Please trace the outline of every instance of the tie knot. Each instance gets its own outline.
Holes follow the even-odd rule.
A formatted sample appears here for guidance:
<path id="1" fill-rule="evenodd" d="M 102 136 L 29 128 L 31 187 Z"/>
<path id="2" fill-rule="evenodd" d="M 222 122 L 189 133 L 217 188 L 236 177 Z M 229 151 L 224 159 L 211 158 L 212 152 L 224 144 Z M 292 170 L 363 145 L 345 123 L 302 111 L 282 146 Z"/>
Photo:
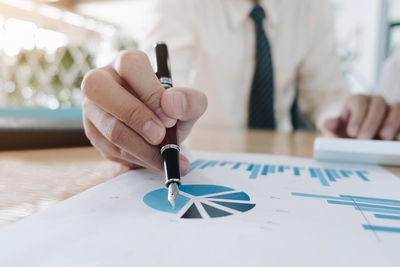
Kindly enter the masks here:
<path id="1" fill-rule="evenodd" d="M 262 23 L 266 16 L 264 10 L 260 5 L 256 5 L 252 10 L 250 14 L 250 15 L 256 23 Z"/>

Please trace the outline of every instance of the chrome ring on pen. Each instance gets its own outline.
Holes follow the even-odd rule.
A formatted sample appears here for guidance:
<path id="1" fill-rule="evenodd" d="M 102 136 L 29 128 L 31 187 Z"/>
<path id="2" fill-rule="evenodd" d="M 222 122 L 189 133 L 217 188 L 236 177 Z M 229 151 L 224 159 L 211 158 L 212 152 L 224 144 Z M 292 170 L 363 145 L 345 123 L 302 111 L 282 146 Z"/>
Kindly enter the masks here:
<path id="1" fill-rule="evenodd" d="M 178 187 L 179 185 L 180 187 L 181 183 L 180 179 L 174 178 L 170 179 L 168 179 L 165 183 L 166 187 L 170 187 L 168 186 L 172 183 L 177 183 Z"/>
<path id="2" fill-rule="evenodd" d="M 178 145 L 172 144 L 168 144 L 164 146 L 160 149 L 160 151 L 161 155 L 164 151 L 164 150 L 172 148 L 173 149 L 179 150 L 178 151 L 178 152 L 180 151 L 180 147 Z"/>

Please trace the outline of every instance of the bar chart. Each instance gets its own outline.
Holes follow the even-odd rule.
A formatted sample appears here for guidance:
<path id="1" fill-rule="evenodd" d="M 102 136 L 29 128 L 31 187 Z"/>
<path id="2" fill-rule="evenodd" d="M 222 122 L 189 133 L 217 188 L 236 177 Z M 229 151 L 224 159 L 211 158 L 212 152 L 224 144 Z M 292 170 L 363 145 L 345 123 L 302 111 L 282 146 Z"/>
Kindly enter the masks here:
<path id="1" fill-rule="evenodd" d="M 228 161 L 208 160 L 200 159 L 191 163 L 191 171 L 196 169 L 201 170 L 212 168 L 223 168 L 238 171 L 244 171 L 248 173 L 248 179 L 256 179 L 261 177 L 278 175 L 281 174 L 287 174 L 295 176 L 293 177 L 311 178 L 319 181 L 322 186 L 330 186 L 334 183 L 339 181 L 342 179 L 357 179 L 365 182 L 369 182 L 371 178 L 368 178 L 368 171 L 364 170 L 353 170 L 304 166 L 294 166 L 275 164 L 265 164 L 242 162 Z"/>
<path id="2" fill-rule="evenodd" d="M 292 196 L 301 197 L 312 198 L 316 198 L 325 200 L 328 204 L 333 205 L 337 205 L 353 207 L 357 211 L 364 213 L 372 213 L 375 218 L 379 224 L 371 224 L 366 220 L 367 224 L 362 224 L 363 229 L 370 231 L 381 232 L 395 233 L 400 234 L 400 200 L 389 199 L 379 198 L 374 198 L 362 196 L 348 195 L 341 195 L 335 196 L 312 194 L 292 192 Z M 398 227 L 394 227 L 392 223 L 389 226 L 384 224 L 389 221 L 398 221 Z"/>

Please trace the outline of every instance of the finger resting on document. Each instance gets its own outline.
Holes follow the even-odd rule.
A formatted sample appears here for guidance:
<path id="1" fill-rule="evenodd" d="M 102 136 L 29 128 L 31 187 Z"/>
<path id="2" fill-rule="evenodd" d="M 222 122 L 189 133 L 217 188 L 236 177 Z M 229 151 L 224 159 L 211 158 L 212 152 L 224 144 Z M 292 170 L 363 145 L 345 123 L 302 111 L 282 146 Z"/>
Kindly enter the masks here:
<path id="1" fill-rule="evenodd" d="M 154 112 L 138 99 L 123 88 L 120 84 L 116 82 L 108 72 L 102 69 L 98 69 L 90 72 L 86 75 L 82 84 L 82 88 L 85 95 L 90 101 L 100 108 L 113 116 L 147 140 L 150 144 L 155 145 L 160 144 L 165 135 L 165 126 Z M 86 100 L 83 105 L 90 103 Z"/>
<path id="2" fill-rule="evenodd" d="M 144 162 L 153 169 L 162 170 L 162 159 L 158 147 L 151 145 L 144 139 L 134 131 L 128 127 L 123 123 L 108 113 L 102 110 L 95 105 L 91 105 L 91 112 L 87 112 L 86 116 L 98 131 L 110 142 L 116 146 L 132 155 L 138 159 Z"/>

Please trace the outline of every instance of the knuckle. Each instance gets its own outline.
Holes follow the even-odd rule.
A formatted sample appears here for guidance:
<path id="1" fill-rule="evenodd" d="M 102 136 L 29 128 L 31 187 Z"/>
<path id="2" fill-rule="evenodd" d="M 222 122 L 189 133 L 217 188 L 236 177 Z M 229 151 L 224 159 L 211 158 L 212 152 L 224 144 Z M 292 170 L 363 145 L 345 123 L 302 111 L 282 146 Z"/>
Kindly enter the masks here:
<path id="1" fill-rule="evenodd" d="M 364 95 L 360 94 L 355 94 L 353 95 L 352 95 L 348 98 L 347 103 L 348 106 L 365 105 L 367 103 L 368 99 L 368 97 Z"/>
<path id="2" fill-rule="evenodd" d="M 394 110 L 397 114 L 398 115 L 400 116 L 400 102 L 396 102 L 396 103 L 392 105 L 392 110 Z"/>
<path id="3" fill-rule="evenodd" d="M 143 52 L 139 50 L 133 49 L 131 50 L 125 50 L 119 53 L 117 61 L 117 64 L 115 68 L 122 78 L 126 77 L 128 75 L 128 71 L 133 67 L 131 66 L 139 65 L 145 61 L 147 60 L 147 55 Z"/>
<path id="4" fill-rule="evenodd" d="M 95 70 L 90 70 L 85 76 L 83 80 L 81 85 L 81 89 L 84 95 L 89 98 L 92 96 L 96 95 L 96 91 L 98 90 L 99 86 L 105 75 L 105 71 L 100 69 L 93 69 Z"/>
<path id="5" fill-rule="evenodd" d="M 96 147 L 94 135 L 93 136 L 92 131 L 88 125 L 84 124 L 84 132 L 86 136 L 89 140 L 92 145 L 92 146 Z"/>
<path id="6" fill-rule="evenodd" d="M 117 144 L 119 144 L 123 142 L 124 138 L 124 134 L 117 120 L 115 120 L 114 123 L 111 124 L 107 132 L 107 139 L 109 139 L 112 143 Z"/>
<path id="7" fill-rule="evenodd" d="M 90 110 L 91 104 L 89 100 L 88 99 L 84 99 L 82 103 L 82 110 L 84 116 L 89 110 Z"/>
<path id="8" fill-rule="evenodd" d="M 141 100 L 147 105 L 151 107 L 156 107 L 160 106 L 161 98 L 164 90 L 161 85 L 160 88 L 158 88 L 154 90 L 149 91 L 141 97 Z"/>
<path id="9" fill-rule="evenodd" d="M 121 149 L 119 153 L 119 154 L 121 158 L 126 160 L 130 159 L 130 154 L 124 150 Z"/>
<path id="10" fill-rule="evenodd" d="M 382 105 L 380 106 L 386 105 L 386 101 L 385 100 L 382 96 L 378 95 L 379 96 L 373 96 L 373 101 L 378 105 Z"/>
<path id="11" fill-rule="evenodd" d="M 143 122 L 145 119 L 145 113 L 143 109 L 141 109 L 139 105 L 133 105 L 129 107 L 128 107 L 125 113 L 126 118 L 126 122 L 129 127 L 134 128 L 138 128 L 139 125 L 143 124 Z"/>

